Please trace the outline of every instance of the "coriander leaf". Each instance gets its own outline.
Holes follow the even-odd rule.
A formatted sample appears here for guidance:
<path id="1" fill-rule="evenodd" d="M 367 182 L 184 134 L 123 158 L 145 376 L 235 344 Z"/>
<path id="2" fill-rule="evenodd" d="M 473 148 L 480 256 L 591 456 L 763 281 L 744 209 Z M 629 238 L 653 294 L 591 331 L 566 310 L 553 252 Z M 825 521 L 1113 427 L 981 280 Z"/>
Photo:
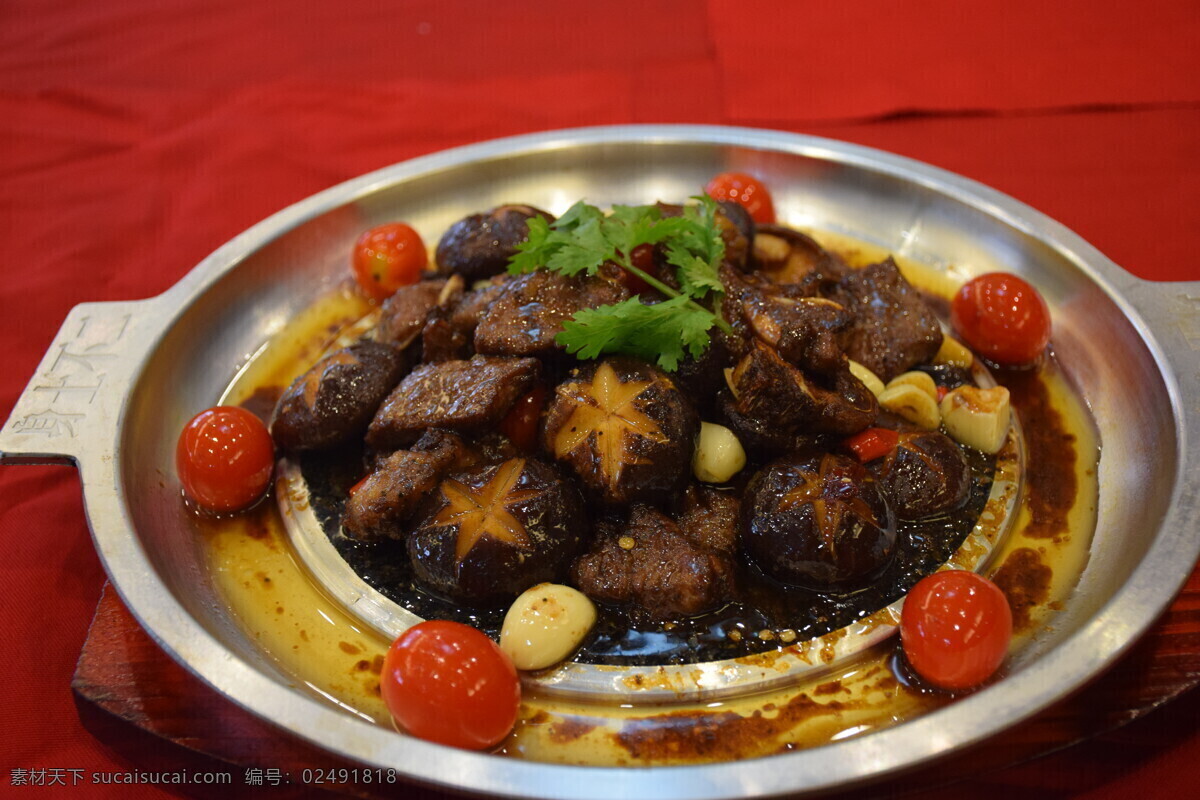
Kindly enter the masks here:
<path id="1" fill-rule="evenodd" d="M 582 271 L 595 274 L 600 265 L 614 256 L 613 248 L 604 235 L 602 219 L 589 218 L 584 220 L 573 230 L 569 232 L 557 230 L 551 233 L 549 241 L 553 249 L 546 261 L 547 268 L 566 275 L 575 275 Z"/>
<path id="2" fill-rule="evenodd" d="M 551 233 L 549 224 L 543 217 L 535 216 L 528 219 L 528 235 L 525 241 L 516 244 L 517 253 L 509 259 L 508 273 L 515 274 L 530 272 L 545 265 L 553 251 L 549 244 Z"/>
<path id="3" fill-rule="evenodd" d="M 719 277 L 717 269 L 708 261 L 691 253 L 684 247 L 674 242 L 667 245 L 667 261 L 677 268 L 677 274 L 681 287 L 686 294 L 702 300 L 709 292 L 724 293 L 724 287 Z"/>
<path id="4" fill-rule="evenodd" d="M 682 295 L 654 305 L 645 305 L 636 297 L 611 305 L 581 310 L 564 323 L 564 330 L 556 336 L 556 342 L 581 359 L 593 359 L 604 353 L 625 353 L 656 362 L 663 370 L 674 371 L 687 351 L 694 357 L 701 356 L 710 341 L 708 331 L 715 322 L 714 314 L 691 303 L 687 297 Z"/>
<path id="5" fill-rule="evenodd" d="M 604 219 L 604 213 L 596 207 L 588 204 L 581 199 L 575 203 L 560 217 L 552 225 L 553 229 L 561 231 L 569 232 L 589 222 L 598 222 Z"/>

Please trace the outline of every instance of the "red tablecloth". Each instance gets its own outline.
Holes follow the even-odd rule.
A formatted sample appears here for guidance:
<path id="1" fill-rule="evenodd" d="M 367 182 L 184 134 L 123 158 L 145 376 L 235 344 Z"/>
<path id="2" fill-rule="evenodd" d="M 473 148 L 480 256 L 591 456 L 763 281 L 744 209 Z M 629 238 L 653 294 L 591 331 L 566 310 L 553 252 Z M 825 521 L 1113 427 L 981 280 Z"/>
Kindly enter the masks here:
<path id="1" fill-rule="evenodd" d="M 582 125 L 645 122 L 715 123 L 769 127 L 843 139 L 913 157 L 987 183 L 1057 218 L 1137 276 L 1159 280 L 1199 278 L 1200 228 L 1194 223 L 1200 196 L 1200 13 L 1194 0 L 930 2 L 773 3 L 756 0 L 594 0 L 590 3 L 321 0 L 230 2 L 191 0 L 10 0 L 0 5 L 0 251 L 0 329 L 6 352 L 0 383 L 0 416 L 6 417 L 68 310 L 81 301 L 142 298 L 166 290 L 204 256 L 239 231 L 297 199 L 363 172 L 442 148 L 511 134 Z M 132 765 L 82 729 L 71 699 L 69 681 L 104 575 L 92 550 L 73 469 L 0 467 L 0 620 L 11 650 L 0 666 L 0 786 L 9 789 L 13 769 L 41 769 L 126 770 Z M 1103 762 L 1077 795 L 1090 798 L 1187 796 L 1200 765 L 1195 702 L 1187 699 L 1152 715 L 1161 746 L 1089 752 L 1007 772 L 989 786 L 1049 785 L 1054 769 L 1075 780 L 1081 763 Z"/>

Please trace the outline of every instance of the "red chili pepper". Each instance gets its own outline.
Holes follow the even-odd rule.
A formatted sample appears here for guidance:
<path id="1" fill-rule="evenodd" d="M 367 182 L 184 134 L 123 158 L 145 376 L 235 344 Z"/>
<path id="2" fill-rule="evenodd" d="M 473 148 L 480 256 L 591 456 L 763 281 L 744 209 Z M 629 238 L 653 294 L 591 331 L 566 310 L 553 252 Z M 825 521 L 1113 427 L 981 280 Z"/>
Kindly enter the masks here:
<path id="1" fill-rule="evenodd" d="M 348 491 L 348 495 L 351 496 L 355 495 L 366 483 L 371 476 L 372 475 L 368 474 L 355 483 Z"/>
<path id="2" fill-rule="evenodd" d="M 538 430 L 541 413 L 545 402 L 546 390 L 544 386 L 539 385 L 518 400 L 500 424 L 499 429 L 505 435 L 519 448 L 526 451 L 532 450 L 536 447 Z"/>
<path id="3" fill-rule="evenodd" d="M 845 439 L 842 444 L 853 453 L 860 463 L 866 463 L 881 457 L 885 455 L 895 448 L 898 442 L 898 433 L 891 429 L 872 427 Z"/>
<path id="4" fill-rule="evenodd" d="M 937 400 L 940 402 L 948 394 L 949 390 L 948 388 L 944 386 L 939 385 L 936 387 L 937 393 Z"/>

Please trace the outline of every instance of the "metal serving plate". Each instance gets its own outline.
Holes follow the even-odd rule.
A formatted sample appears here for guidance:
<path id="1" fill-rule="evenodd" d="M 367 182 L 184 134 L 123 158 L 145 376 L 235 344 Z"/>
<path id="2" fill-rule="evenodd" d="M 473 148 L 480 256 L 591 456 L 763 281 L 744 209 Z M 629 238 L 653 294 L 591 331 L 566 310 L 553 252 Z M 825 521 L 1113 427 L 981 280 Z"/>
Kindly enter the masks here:
<path id="1" fill-rule="evenodd" d="M 920 163 L 860 147 L 816 138 L 758 130 L 686 126 L 650 126 L 569 130 L 495 141 L 419 158 L 347 182 L 290 207 L 228 242 L 160 297 L 142 301 L 80 305 L 73 310 L 0 434 L 0 463 L 76 463 L 80 468 L 89 523 L 110 577 L 130 609 L 168 652 L 233 701 L 301 737 L 365 765 L 395 769 L 412 780 L 468 792 L 517 797 L 600 798 L 711 798 L 769 796 L 848 785 L 914 766 L 989 737 L 1071 692 L 1114 661 L 1158 617 L 1190 573 L 1200 551 L 1200 486 L 1192 439 L 1200 427 L 1200 284 L 1157 284 L 1134 279 L 1060 224 L 994 190 Z M 236 621 L 216 590 L 180 499 L 172 465 L 177 433 L 196 410 L 213 403 L 241 366 L 291 318 L 343 277 L 350 243 L 365 226 L 405 218 L 431 239 L 464 214 L 514 199 L 557 209 L 582 196 L 597 205 L 690 196 L 713 174 L 728 168 L 754 172 L 769 180 L 782 221 L 853 235 L 928 264 L 951 266 L 964 277 L 998 267 L 1023 274 L 1041 289 L 1053 310 L 1055 351 L 1089 407 L 1102 442 L 1098 519 L 1091 556 L 1076 589 L 1049 631 L 1021 647 L 1002 681 L 929 714 L 865 736 L 772 757 L 769 770 L 759 761 L 645 769 L 556 766 L 446 749 L 367 723 L 296 688 Z"/>

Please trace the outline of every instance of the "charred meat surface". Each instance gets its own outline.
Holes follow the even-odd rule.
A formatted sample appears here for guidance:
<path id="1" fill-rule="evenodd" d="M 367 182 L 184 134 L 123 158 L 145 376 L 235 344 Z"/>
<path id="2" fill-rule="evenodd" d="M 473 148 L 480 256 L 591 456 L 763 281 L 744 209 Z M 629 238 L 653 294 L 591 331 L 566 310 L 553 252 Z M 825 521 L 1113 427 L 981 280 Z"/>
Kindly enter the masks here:
<path id="1" fill-rule="evenodd" d="M 744 500 L 741 539 L 743 549 L 764 573 L 781 582 L 820 591 L 845 592 L 862 588 L 887 567 L 897 547 L 895 517 L 874 477 L 859 463 L 840 455 L 824 454 L 809 458 L 785 457 L 767 466 L 752 479 Z"/>
<path id="2" fill-rule="evenodd" d="M 574 484 L 553 466 L 535 459 L 511 458 L 498 464 L 484 465 L 451 475 L 440 482 L 432 501 L 408 538 L 408 550 L 418 582 L 434 593 L 471 602 L 488 603 L 510 599 L 536 583 L 564 581 L 572 560 L 580 553 L 589 529 L 582 498 Z"/>
<path id="3" fill-rule="evenodd" d="M 577 560 L 572 571 L 573 582 L 588 596 L 601 603 L 636 606 L 652 619 L 662 620 L 695 615 L 718 607 L 728 600 L 734 587 L 734 563 L 728 552 L 708 548 L 686 536 L 678 523 L 654 507 L 639 504 L 632 508 L 627 524 L 604 524 L 591 551 Z"/>
<path id="4" fill-rule="evenodd" d="M 362 436 L 380 404 L 400 379 L 409 362 L 409 358 L 390 346 L 370 341 L 361 341 L 326 357 L 292 383 L 279 399 L 269 428 L 275 441 L 284 451 L 319 450 L 334 447 Z"/>
<path id="5" fill-rule="evenodd" d="M 444 428 L 459 432 L 477 432 L 497 424 L 511 408 L 541 377 L 541 363 L 535 359 L 477 356 L 467 359 L 420 365 L 405 377 L 383 403 L 368 429 L 366 440 L 373 449 L 384 451 L 405 447 L 428 428 Z"/>
<path id="6" fill-rule="evenodd" d="M 552 223 L 554 217 L 546 212 L 528 205 L 503 205 L 484 213 L 470 215 L 452 225 L 440 239 L 435 254 L 437 269 L 441 274 L 460 274 L 468 283 L 487 278 L 505 271 L 510 257 L 516 253 L 516 246 L 528 237 L 528 220 L 536 215 Z"/>
<path id="7" fill-rule="evenodd" d="M 930 361 L 938 351 L 943 337 L 937 318 L 900 272 L 893 259 L 889 257 L 885 261 L 852 271 L 828 291 L 826 296 L 845 307 L 852 316 L 852 322 L 841 337 L 846 355 L 869 369 L 885 382 L 919 364 Z"/>
<path id="8" fill-rule="evenodd" d="M 447 286 L 447 281 L 442 279 L 430 279 L 397 289 L 382 305 L 380 319 L 376 329 L 376 339 L 400 349 L 406 348 L 418 337 L 425 325 L 430 312 L 437 307 L 439 300 Z"/>
<path id="9" fill-rule="evenodd" d="M 545 355 L 561 350 L 554 337 L 563 330 L 563 323 L 580 310 L 614 304 L 629 298 L 629 292 L 619 283 L 597 276 L 566 276 L 539 270 L 511 280 L 490 306 L 487 313 L 475 329 L 474 344 L 477 352 L 486 354 L 524 356 Z"/>
<path id="10" fill-rule="evenodd" d="M 873 394 L 844 367 L 822 383 L 786 361 L 775 349 L 760 341 L 754 341 L 747 354 L 731 372 L 730 384 L 735 400 L 731 409 L 738 415 L 785 436 L 827 433 L 842 435 L 853 434 L 871 425 L 878 411 L 878 404 Z"/>
<path id="11" fill-rule="evenodd" d="M 694 408 L 665 373 L 642 361 L 629 358 L 611 358 L 583 369 L 556 388 L 545 419 L 544 444 L 556 459 L 572 468 L 591 495 L 606 505 L 625 505 L 635 502 L 667 502 L 688 480 L 699 420 Z"/>
<path id="12" fill-rule="evenodd" d="M 839 304 L 821 297 L 792 298 L 778 294 L 770 294 L 752 287 L 747 287 L 740 294 L 741 313 L 750 330 L 758 338 L 775 349 L 786 360 L 803 369 L 822 374 L 833 374 L 847 367 L 847 361 L 836 337 L 852 322 L 849 313 Z"/>
<path id="13" fill-rule="evenodd" d="M 434 429 L 423 434 L 410 450 L 398 450 L 382 460 L 376 467 L 351 493 L 347 500 L 342 520 L 342 530 L 348 537 L 361 541 L 375 541 L 386 538 L 401 539 L 406 535 L 408 522 L 447 472 L 468 466 L 474 456 L 460 437 L 448 431 Z"/>
<path id="14" fill-rule="evenodd" d="M 493 302 L 499 297 L 510 278 L 506 276 L 498 276 L 484 284 L 453 298 L 452 302 L 442 302 L 429 313 L 422 335 L 422 362 L 436 362 L 469 358 L 474 352 L 474 332 Z"/>
<path id="15" fill-rule="evenodd" d="M 877 469 L 878 480 L 889 498 L 897 516 L 902 519 L 915 519 L 958 509 L 969 498 L 971 486 L 971 471 L 963 452 L 949 437 L 939 432 L 901 433 L 896 448 L 882 459 Z"/>

